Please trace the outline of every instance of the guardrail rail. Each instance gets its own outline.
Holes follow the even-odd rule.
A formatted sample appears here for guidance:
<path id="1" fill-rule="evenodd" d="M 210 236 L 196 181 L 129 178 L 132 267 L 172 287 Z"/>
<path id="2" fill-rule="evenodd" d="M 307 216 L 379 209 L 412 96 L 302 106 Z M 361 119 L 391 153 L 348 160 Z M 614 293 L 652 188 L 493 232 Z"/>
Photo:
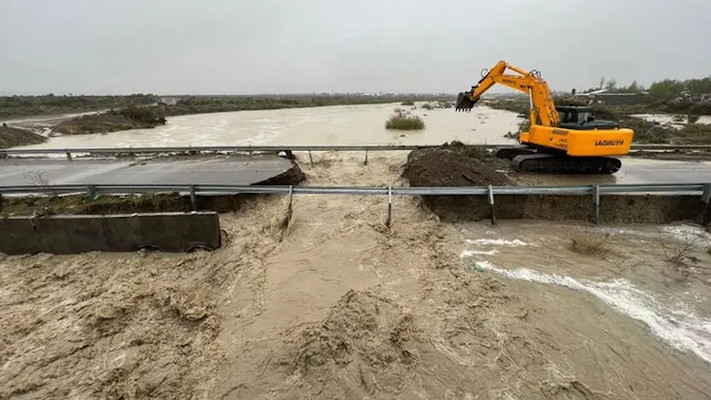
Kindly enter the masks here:
<path id="1" fill-rule="evenodd" d="M 388 202 L 387 226 L 392 222 L 392 196 L 486 196 L 489 204 L 492 224 L 496 224 L 495 196 L 519 195 L 591 195 L 592 220 L 595 225 L 599 222 L 599 213 L 600 197 L 609 194 L 648 194 L 652 195 L 671 194 L 679 194 L 699 196 L 702 207 L 707 209 L 711 200 L 711 183 L 671 184 L 664 184 L 604 184 L 561 186 L 476 186 L 450 187 L 404 187 L 400 186 L 374 187 L 352 186 L 306 186 L 264 185 L 260 186 L 179 184 L 175 185 L 167 184 L 150 185 L 146 184 L 126 185 L 104 184 L 36 185 L 0 186 L 0 208 L 3 196 L 54 195 L 85 194 L 94 199 L 101 195 L 176 193 L 190 196 L 193 209 L 197 209 L 197 196 L 253 194 L 284 194 L 289 196 L 289 205 L 291 209 L 294 195 L 370 195 L 387 196 Z"/>

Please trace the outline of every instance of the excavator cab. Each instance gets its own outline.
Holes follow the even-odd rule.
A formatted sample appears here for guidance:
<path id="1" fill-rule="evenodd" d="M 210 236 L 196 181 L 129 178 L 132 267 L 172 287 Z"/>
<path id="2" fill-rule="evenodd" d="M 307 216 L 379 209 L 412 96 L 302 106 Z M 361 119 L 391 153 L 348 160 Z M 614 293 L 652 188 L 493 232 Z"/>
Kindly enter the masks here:
<path id="1" fill-rule="evenodd" d="M 619 129 L 619 124 L 613 121 L 603 120 L 599 120 L 595 117 L 593 108 L 582 106 L 557 106 L 556 109 L 559 115 L 559 127 L 567 129 L 584 130 L 607 129 Z"/>

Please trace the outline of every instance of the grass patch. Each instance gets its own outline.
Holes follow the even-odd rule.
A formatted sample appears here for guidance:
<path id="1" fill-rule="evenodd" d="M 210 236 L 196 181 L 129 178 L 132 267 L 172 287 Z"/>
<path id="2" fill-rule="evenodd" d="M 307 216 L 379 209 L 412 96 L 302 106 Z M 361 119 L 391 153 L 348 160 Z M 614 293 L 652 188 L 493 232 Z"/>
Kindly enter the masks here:
<path id="1" fill-rule="evenodd" d="M 569 249 L 574 252 L 579 254 L 591 256 L 596 255 L 602 255 L 608 253 L 610 250 L 607 244 L 608 244 L 609 234 L 603 236 L 586 233 L 573 238 L 569 246 Z"/>
<path id="2" fill-rule="evenodd" d="M 386 129 L 393 130 L 421 130 L 425 128 L 425 124 L 423 120 L 418 116 L 412 115 L 409 113 L 399 109 L 397 109 L 393 115 L 389 118 L 385 125 Z"/>

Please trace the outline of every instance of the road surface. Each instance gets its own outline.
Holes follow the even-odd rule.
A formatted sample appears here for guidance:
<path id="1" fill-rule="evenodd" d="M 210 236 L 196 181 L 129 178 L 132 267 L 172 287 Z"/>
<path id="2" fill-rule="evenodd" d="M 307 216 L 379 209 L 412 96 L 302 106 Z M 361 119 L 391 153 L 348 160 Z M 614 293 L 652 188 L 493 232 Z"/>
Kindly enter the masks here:
<path id="1" fill-rule="evenodd" d="M 69 160 L 57 158 L 27 159 L 0 159 L 0 185 L 48 185 L 71 184 L 218 184 L 249 185 L 261 182 L 284 172 L 293 167 L 290 160 L 271 155 L 249 157 L 245 156 L 222 156 L 149 159 L 79 159 Z"/>
<path id="2" fill-rule="evenodd" d="M 260 182 L 284 172 L 291 167 L 291 161 L 273 155 L 247 156 L 216 156 L 204 156 L 146 159 L 80 159 L 48 158 L 0 159 L 0 185 L 110 184 L 223 184 L 248 185 Z M 526 185 L 557 185 L 655 183 L 711 183 L 711 162 L 655 160 L 636 158 L 624 158 L 622 170 L 613 175 L 576 175 L 522 174 L 515 177 L 516 182 Z"/>

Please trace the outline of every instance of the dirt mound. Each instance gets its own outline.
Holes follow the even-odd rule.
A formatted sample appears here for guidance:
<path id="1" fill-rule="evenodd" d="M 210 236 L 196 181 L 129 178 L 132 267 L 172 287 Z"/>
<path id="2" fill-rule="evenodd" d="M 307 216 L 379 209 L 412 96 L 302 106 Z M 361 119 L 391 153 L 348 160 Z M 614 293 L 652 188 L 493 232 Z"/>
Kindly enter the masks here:
<path id="1" fill-rule="evenodd" d="M 462 145 L 453 144 L 437 148 L 418 149 L 411 152 L 408 156 L 407 167 L 405 173 L 412 187 L 441 186 L 474 186 L 497 185 L 511 185 L 511 181 L 503 174 L 498 172 L 486 163 L 488 157 L 478 149 Z"/>
<path id="2" fill-rule="evenodd" d="M 3 123 L 0 127 L 0 148 L 7 148 L 9 147 L 43 143 L 47 140 L 44 136 L 38 135 L 27 130 L 9 127 Z"/>
<path id="3" fill-rule="evenodd" d="M 455 143 L 438 148 L 418 149 L 409 153 L 405 174 L 411 186 L 416 187 L 463 186 L 513 185 L 508 177 L 502 173 L 495 170 L 491 164 L 495 164 L 490 157 L 478 149 Z M 477 197 L 455 196 L 424 196 L 424 204 L 446 221 L 455 221 L 463 219 L 476 220 L 484 218 L 488 215 L 488 204 L 485 199 Z"/>

